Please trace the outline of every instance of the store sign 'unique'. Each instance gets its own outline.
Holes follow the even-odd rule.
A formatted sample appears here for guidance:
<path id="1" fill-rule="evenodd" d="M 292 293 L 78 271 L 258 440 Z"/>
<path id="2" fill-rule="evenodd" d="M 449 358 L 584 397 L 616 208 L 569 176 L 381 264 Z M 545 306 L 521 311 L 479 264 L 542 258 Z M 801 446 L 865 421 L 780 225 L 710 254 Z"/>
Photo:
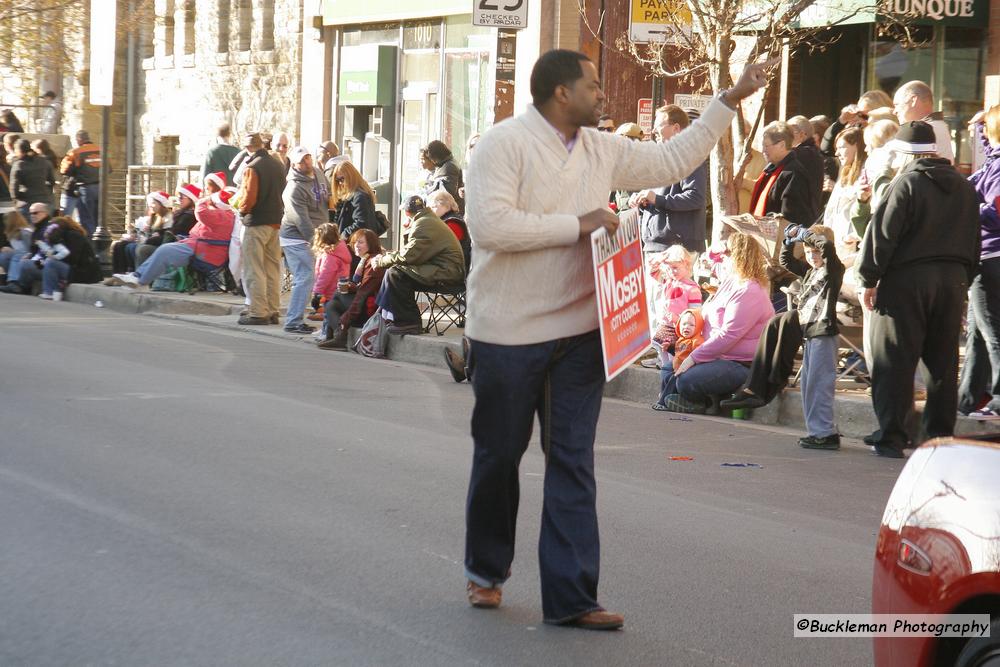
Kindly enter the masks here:
<path id="1" fill-rule="evenodd" d="M 975 16 L 974 0 L 887 0 L 888 13 L 892 14 L 913 16 L 917 18 L 928 18 L 938 20 L 950 18 L 971 18 Z"/>

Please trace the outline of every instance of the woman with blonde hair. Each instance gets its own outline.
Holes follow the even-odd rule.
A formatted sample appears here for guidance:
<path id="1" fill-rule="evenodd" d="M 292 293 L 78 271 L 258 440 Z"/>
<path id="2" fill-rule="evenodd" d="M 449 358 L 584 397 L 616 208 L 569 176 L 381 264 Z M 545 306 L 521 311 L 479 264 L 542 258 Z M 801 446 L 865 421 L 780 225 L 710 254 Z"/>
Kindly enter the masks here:
<path id="1" fill-rule="evenodd" d="M 854 254 L 856 246 L 860 239 L 854 232 L 851 215 L 852 208 L 857 199 L 859 192 L 858 183 L 866 157 L 862 130 L 858 128 L 848 128 L 840 133 L 836 139 L 836 154 L 839 165 L 838 176 L 824 211 L 823 225 L 833 230 L 837 249 L 842 259 Z"/>
<path id="2" fill-rule="evenodd" d="M 715 294 L 702 307 L 704 343 L 693 351 L 675 371 L 676 394 L 664 392 L 659 403 L 668 411 L 700 414 L 717 412 L 720 398 L 732 394 L 745 384 L 761 332 L 774 314 L 769 292 L 769 283 L 766 272 L 767 258 L 761 245 L 751 237 L 740 232 L 733 232 L 726 240 L 726 255 L 732 269 Z"/>
<path id="3" fill-rule="evenodd" d="M 379 227 L 375 210 L 375 193 L 351 162 L 344 161 L 337 164 L 333 171 L 333 198 L 340 204 L 336 222 L 342 236 L 349 239 L 358 229 L 369 229 L 377 234 Z"/>

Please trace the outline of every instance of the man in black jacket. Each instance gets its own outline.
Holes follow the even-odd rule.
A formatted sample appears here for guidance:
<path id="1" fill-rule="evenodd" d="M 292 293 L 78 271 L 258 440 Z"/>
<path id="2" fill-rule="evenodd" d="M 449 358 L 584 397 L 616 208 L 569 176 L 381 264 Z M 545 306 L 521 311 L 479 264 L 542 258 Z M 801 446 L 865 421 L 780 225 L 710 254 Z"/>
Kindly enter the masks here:
<path id="1" fill-rule="evenodd" d="M 278 233 L 284 211 L 282 197 L 286 179 L 283 165 L 267 153 L 260 133 L 246 135 L 244 146 L 249 156 L 238 196 L 240 214 L 246 228 L 241 248 L 244 264 L 244 283 L 251 302 L 248 311 L 238 322 L 244 325 L 278 324 L 280 306 L 281 252 Z"/>
<path id="2" fill-rule="evenodd" d="M 879 204 L 862 242 L 858 271 L 864 291 L 864 306 L 873 311 L 871 321 L 873 403 L 881 431 L 873 437 L 876 455 L 902 459 L 903 449 L 912 445 L 904 423 L 913 406 L 913 378 L 919 360 L 924 362 L 927 400 L 922 417 L 927 438 L 952 435 L 957 411 L 958 346 L 966 292 L 977 267 L 981 243 L 978 200 L 972 185 L 951 166 L 948 160 L 937 157 L 934 129 L 926 122 L 916 121 L 904 124 L 890 146 L 905 161 Z"/>
<path id="3" fill-rule="evenodd" d="M 813 127 L 811 121 L 804 116 L 795 116 L 786 121 L 793 133 L 793 150 L 802 166 L 808 181 L 810 198 L 815 215 L 814 221 L 823 213 L 823 201 L 822 192 L 825 166 L 823 156 L 813 138 Z"/>

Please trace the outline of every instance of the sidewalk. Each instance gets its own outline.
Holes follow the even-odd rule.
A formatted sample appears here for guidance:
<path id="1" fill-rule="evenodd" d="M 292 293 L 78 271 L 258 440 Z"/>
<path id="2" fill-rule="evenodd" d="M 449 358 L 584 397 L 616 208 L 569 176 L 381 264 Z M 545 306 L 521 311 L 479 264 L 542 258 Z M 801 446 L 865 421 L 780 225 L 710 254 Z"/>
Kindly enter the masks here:
<path id="1" fill-rule="evenodd" d="M 198 293 L 194 295 L 168 292 L 134 291 L 128 288 L 99 285 L 71 284 L 66 293 L 66 301 L 94 304 L 101 301 L 102 307 L 124 313 L 145 314 L 231 330 L 237 330 L 287 340 L 301 340 L 303 344 L 314 345 L 311 335 L 285 333 L 280 326 L 242 326 L 237 323 L 239 311 L 244 307 L 242 298 L 225 293 Z M 419 336 L 390 337 L 387 353 L 389 359 L 444 368 L 443 349 L 449 346 L 459 351 L 462 330 L 453 327 L 440 337 L 432 333 Z M 876 430 L 877 424 L 869 396 L 859 391 L 838 391 L 835 400 L 836 420 L 842 435 L 851 438 L 860 438 Z M 605 396 L 642 404 L 649 404 L 658 396 L 660 382 L 658 371 L 633 365 L 606 386 Z M 766 407 L 752 412 L 749 420 L 763 425 L 786 427 L 804 431 L 800 394 L 797 389 L 788 389 Z M 1000 432 L 1000 424 L 959 417 L 956 428 L 959 436 Z M 333 357 L 336 353 L 317 350 L 317 354 Z"/>

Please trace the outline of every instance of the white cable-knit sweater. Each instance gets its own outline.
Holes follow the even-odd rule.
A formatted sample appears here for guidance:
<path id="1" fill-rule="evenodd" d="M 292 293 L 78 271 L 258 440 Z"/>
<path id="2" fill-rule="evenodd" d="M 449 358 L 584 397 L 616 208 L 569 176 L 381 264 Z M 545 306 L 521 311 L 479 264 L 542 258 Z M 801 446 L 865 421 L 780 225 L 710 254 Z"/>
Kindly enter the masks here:
<path id="1" fill-rule="evenodd" d="M 579 239 L 579 216 L 607 205 L 610 191 L 659 187 L 679 181 L 704 162 L 714 144 L 727 129 L 735 113 L 719 100 L 713 101 L 697 121 L 666 143 L 640 142 L 582 127 L 570 153 L 553 128 L 533 106 L 517 117 L 495 125 L 482 136 L 473 154 L 466 176 L 467 223 L 473 243 L 472 270 L 468 280 L 467 335 L 474 340 L 505 345 L 532 344 L 585 333 L 598 327 L 590 239 Z"/>

